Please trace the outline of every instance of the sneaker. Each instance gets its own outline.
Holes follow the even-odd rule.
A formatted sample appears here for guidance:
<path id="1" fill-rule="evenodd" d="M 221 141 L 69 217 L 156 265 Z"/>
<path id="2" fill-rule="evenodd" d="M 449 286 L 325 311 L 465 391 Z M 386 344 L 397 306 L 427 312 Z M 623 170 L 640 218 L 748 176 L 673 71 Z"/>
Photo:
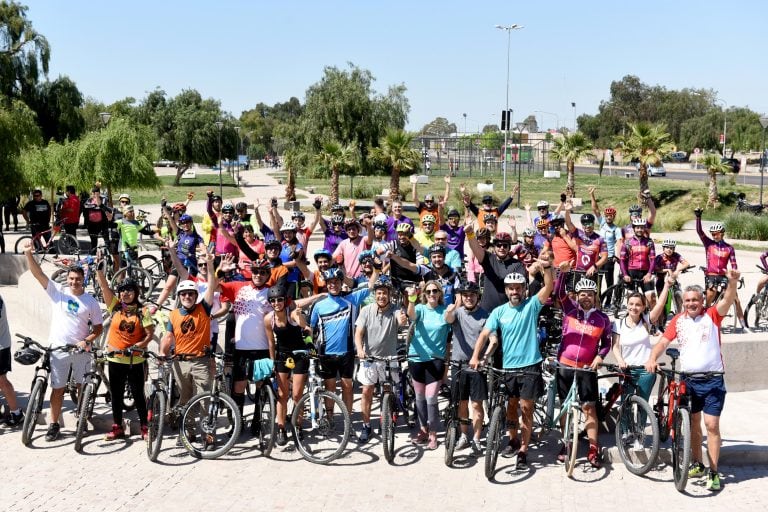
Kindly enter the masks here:
<path id="1" fill-rule="evenodd" d="M 214 436 L 210 434 L 208 434 L 205 439 L 204 446 L 204 451 L 213 451 L 216 449 L 216 445 Z"/>
<path id="2" fill-rule="evenodd" d="M 710 470 L 708 474 L 706 485 L 706 489 L 713 491 L 720 491 L 721 487 L 720 483 L 719 474 L 715 471 Z"/>
<path id="3" fill-rule="evenodd" d="M 594 468 L 599 469 L 602 467 L 602 458 L 599 447 L 595 445 L 591 445 L 588 452 L 588 461 Z"/>
<path id="4" fill-rule="evenodd" d="M 645 450 L 645 446 L 643 444 L 639 439 L 635 439 L 632 445 L 633 450 L 638 452 L 643 451 Z"/>
<path id="5" fill-rule="evenodd" d="M 429 437 L 428 433 L 419 429 L 418 433 L 411 436 L 411 443 L 415 445 L 423 445 L 428 443 Z"/>
<path id="6" fill-rule="evenodd" d="M 518 452 L 517 455 L 516 468 L 519 469 L 527 469 L 528 465 L 527 462 L 527 452 Z"/>
<path id="7" fill-rule="evenodd" d="M 689 466 L 688 475 L 689 478 L 696 478 L 704 476 L 706 473 L 706 469 L 701 462 L 694 462 Z"/>
<path id="8" fill-rule="evenodd" d="M 503 457 L 512 457 L 520 451 L 521 444 L 518 438 L 514 438 L 509 441 L 506 447 L 502 450 L 501 455 Z"/>
<path id="9" fill-rule="evenodd" d="M 23 423 L 24 415 L 23 411 L 18 412 L 20 413 L 15 413 L 11 412 L 8 417 L 5 421 L 5 424 L 9 427 L 14 427 L 19 425 Z"/>
<path id="10" fill-rule="evenodd" d="M 59 423 L 51 423 L 47 431 L 45 438 L 46 442 L 51 442 L 57 440 L 60 434 L 60 427 Z"/>
<path id="11" fill-rule="evenodd" d="M 276 441 L 275 441 L 278 446 L 285 446 L 287 443 L 287 434 L 285 428 L 278 428 L 278 431 L 276 437 Z"/>
<path id="12" fill-rule="evenodd" d="M 430 450 L 436 450 L 438 446 L 438 444 L 435 433 L 431 433 L 430 435 L 429 433 L 429 441 L 427 445 L 427 449 Z"/>
<path id="13" fill-rule="evenodd" d="M 560 450 L 557 456 L 557 461 L 563 463 L 567 462 L 566 461 L 567 455 L 567 450 L 565 445 L 562 445 Z"/>
<path id="14" fill-rule="evenodd" d="M 362 428 L 358 437 L 358 442 L 359 444 L 363 444 L 367 443 L 371 436 L 371 434 L 372 430 L 370 425 L 364 425 Z"/>
<path id="15" fill-rule="evenodd" d="M 148 426 L 146 425 L 141 425 L 141 438 L 142 440 L 146 440 L 148 436 Z"/>
<path id="16" fill-rule="evenodd" d="M 104 440 L 109 441 L 113 441 L 119 439 L 124 439 L 125 435 L 123 428 L 117 424 L 113 424 L 111 431 L 104 436 Z"/>
<path id="17" fill-rule="evenodd" d="M 470 445 L 472 453 L 474 457 L 478 458 L 482 456 L 482 449 L 479 440 L 475 439 L 473 439 Z"/>
<path id="18" fill-rule="evenodd" d="M 470 443 L 467 435 L 465 434 L 461 434 L 455 445 L 455 450 L 461 450 L 465 449 L 470 446 L 469 445 Z"/>

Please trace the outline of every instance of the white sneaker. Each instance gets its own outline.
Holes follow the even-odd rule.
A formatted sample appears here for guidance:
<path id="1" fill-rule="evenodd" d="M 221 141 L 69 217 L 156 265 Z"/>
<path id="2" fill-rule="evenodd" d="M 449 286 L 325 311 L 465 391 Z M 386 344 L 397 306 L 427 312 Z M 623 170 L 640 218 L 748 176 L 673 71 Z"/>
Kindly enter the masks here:
<path id="1" fill-rule="evenodd" d="M 456 444 L 455 449 L 457 450 L 461 450 L 466 449 L 469 445 L 469 440 L 466 434 L 461 434 Z"/>
<path id="2" fill-rule="evenodd" d="M 475 457 L 480 457 L 482 454 L 482 450 L 480 446 L 480 442 L 478 440 L 474 439 L 471 441 L 471 445 L 472 455 Z"/>
<path id="3" fill-rule="evenodd" d="M 633 445 L 633 450 L 636 451 L 644 451 L 645 448 L 643 444 L 641 443 L 639 439 L 635 439 Z"/>

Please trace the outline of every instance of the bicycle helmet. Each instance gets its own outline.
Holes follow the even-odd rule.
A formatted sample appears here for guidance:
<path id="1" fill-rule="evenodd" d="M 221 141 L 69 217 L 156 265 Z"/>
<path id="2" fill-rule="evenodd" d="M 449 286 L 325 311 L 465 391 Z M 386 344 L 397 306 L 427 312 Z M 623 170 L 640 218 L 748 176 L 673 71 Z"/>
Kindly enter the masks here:
<path id="1" fill-rule="evenodd" d="M 362 264 L 367 260 L 368 260 L 372 261 L 374 257 L 374 252 L 371 250 L 365 250 L 360 253 L 358 257 L 358 261 L 361 265 Z"/>
<path id="2" fill-rule="evenodd" d="M 536 226 L 538 229 L 547 228 L 548 228 L 550 223 L 548 219 L 539 219 L 541 220 L 537 221 Z"/>
<path id="3" fill-rule="evenodd" d="M 338 203 L 331 206 L 331 212 L 335 212 L 340 211 L 338 212 L 343 212 L 344 210 L 343 206 L 342 206 Z"/>
<path id="4" fill-rule="evenodd" d="M 269 288 L 268 293 L 268 299 L 283 297 L 287 297 L 287 292 L 286 288 L 282 285 L 276 285 Z"/>
<path id="5" fill-rule="evenodd" d="M 281 249 L 282 245 L 280 241 L 275 239 L 273 239 L 265 241 L 265 250 L 269 248 L 276 248 Z"/>
<path id="6" fill-rule="evenodd" d="M 721 223 L 718 222 L 710 226 L 709 230 L 711 233 L 720 232 L 725 232 L 725 226 Z"/>
<path id="7" fill-rule="evenodd" d="M 531 228 L 525 228 L 523 231 L 523 236 L 526 237 L 531 237 L 535 236 L 536 232 Z"/>
<path id="8" fill-rule="evenodd" d="M 429 257 L 430 257 L 434 254 L 442 254 L 444 257 L 446 253 L 446 249 L 440 244 L 436 243 L 429 247 L 428 252 Z"/>
<path id="9" fill-rule="evenodd" d="M 246 203 L 241 201 L 241 202 L 236 203 L 235 208 L 237 210 L 247 210 L 247 205 Z"/>
<path id="10" fill-rule="evenodd" d="M 139 291 L 139 286 L 137 282 L 132 279 L 128 278 L 119 283 L 116 288 L 117 294 L 127 290 L 132 290 L 138 297 Z"/>
<path id="11" fill-rule="evenodd" d="M 332 259 L 332 254 L 328 251 L 324 249 L 320 249 L 316 251 L 315 251 L 313 255 L 315 262 L 317 262 L 319 258 L 324 257 L 328 259 Z"/>
<path id="12" fill-rule="evenodd" d="M 549 208 L 549 204 L 548 202 L 544 200 L 541 200 L 537 202 L 537 209 Z"/>
<path id="13" fill-rule="evenodd" d="M 250 267 L 252 272 L 256 270 L 270 270 L 271 268 L 270 264 L 268 259 L 264 258 L 259 258 L 259 259 L 251 261 L 251 265 Z"/>
<path id="14" fill-rule="evenodd" d="M 291 218 L 294 219 L 304 220 L 305 219 L 305 215 L 302 211 L 298 210 L 297 210 L 292 213 Z"/>
<path id="15" fill-rule="evenodd" d="M 450 208 L 449 208 L 447 213 L 446 216 L 447 218 L 456 217 L 460 217 L 460 213 L 459 212 L 456 208 L 452 207 Z"/>
<path id="16" fill-rule="evenodd" d="M 219 195 L 212 195 L 211 197 L 211 201 L 214 202 L 220 202 L 222 201 L 222 197 Z"/>
<path id="17" fill-rule="evenodd" d="M 381 289 L 386 289 L 390 291 L 392 290 L 392 283 L 389 277 L 384 275 L 378 277 L 374 284 L 373 288 L 374 290 Z"/>
<path id="18" fill-rule="evenodd" d="M 633 227 L 646 227 L 647 223 L 645 219 L 641 217 L 633 217 L 631 223 Z"/>
<path id="19" fill-rule="evenodd" d="M 129 201 L 131 200 L 130 195 L 126 193 L 123 193 L 119 195 L 118 201 L 125 199 L 126 199 Z"/>
<path id="20" fill-rule="evenodd" d="M 474 282 L 468 281 L 460 281 L 459 285 L 456 287 L 455 291 L 458 293 L 475 293 L 480 294 L 480 289 L 478 284 Z"/>
<path id="21" fill-rule="evenodd" d="M 424 201 L 426 202 L 430 201 L 434 201 L 434 197 L 433 194 L 426 194 L 424 197 Z"/>
<path id="22" fill-rule="evenodd" d="M 612 207 L 608 207 L 604 209 L 604 215 L 611 215 L 615 216 L 617 212 L 615 208 Z"/>
<path id="23" fill-rule="evenodd" d="M 379 213 L 373 217 L 373 220 L 374 224 L 383 222 L 386 223 L 387 221 L 387 215 L 383 213 Z"/>
<path id="24" fill-rule="evenodd" d="M 289 221 L 290 222 L 286 222 L 280 227 L 279 231 L 282 232 L 290 231 L 295 232 L 297 231 L 297 227 L 294 223 Z"/>
<path id="25" fill-rule="evenodd" d="M 583 278 L 575 284 L 575 293 L 579 293 L 583 291 L 589 291 L 596 292 L 598 288 L 594 280 Z"/>
<path id="26" fill-rule="evenodd" d="M 353 227 L 359 229 L 360 229 L 361 225 L 359 221 L 355 218 L 350 218 L 344 222 L 344 228 L 345 230 L 349 229 Z"/>
<path id="27" fill-rule="evenodd" d="M 477 230 L 476 235 L 477 238 L 488 238 L 490 235 L 490 231 L 486 228 L 481 228 Z"/>
<path id="28" fill-rule="evenodd" d="M 662 247 L 665 248 L 667 247 L 676 248 L 676 240 L 672 239 L 664 239 L 662 243 Z"/>
<path id="29" fill-rule="evenodd" d="M 431 214 L 426 214 L 422 219 L 421 223 L 424 224 L 430 223 L 435 224 L 436 220 L 435 216 Z"/>
<path id="30" fill-rule="evenodd" d="M 512 238 L 510 234 L 505 232 L 497 232 L 492 240 L 492 244 L 506 243 L 511 244 L 512 242 Z"/>
<path id="31" fill-rule="evenodd" d="M 336 267 L 333 267 L 323 272 L 323 278 L 326 282 L 333 279 L 344 280 L 344 274 L 342 270 Z"/>
<path id="32" fill-rule="evenodd" d="M 173 212 L 184 213 L 186 210 L 186 206 L 184 203 L 178 202 L 173 205 Z"/>
<path id="33" fill-rule="evenodd" d="M 413 228 L 410 224 L 406 223 L 399 223 L 396 228 L 396 232 L 401 233 L 409 234 L 412 233 Z"/>
<path id="34" fill-rule="evenodd" d="M 32 365 L 38 362 L 42 354 L 39 350 L 34 349 L 30 347 L 24 347 L 14 352 L 14 360 L 18 363 L 22 365 Z"/>
<path id="35" fill-rule="evenodd" d="M 580 220 L 582 224 L 582 225 L 587 224 L 594 224 L 595 220 L 595 219 L 594 215 L 590 213 L 586 213 L 586 214 L 581 215 Z"/>
<path id="36" fill-rule="evenodd" d="M 387 226 L 386 222 L 382 222 L 376 221 L 378 222 L 374 222 L 373 226 L 374 230 L 382 230 L 386 231 L 387 230 Z"/>
<path id="37" fill-rule="evenodd" d="M 504 281 L 504 285 L 511 284 L 526 284 L 526 280 L 524 275 L 519 273 L 510 273 L 505 276 Z"/>
<path id="38" fill-rule="evenodd" d="M 189 291 L 195 292 L 195 295 L 199 293 L 198 289 L 196 285 L 193 281 L 189 280 L 182 280 L 178 285 L 176 291 L 177 295 L 180 295 L 182 292 Z"/>
<path id="39" fill-rule="evenodd" d="M 485 204 L 492 203 L 493 201 L 493 197 L 490 195 L 485 195 L 484 197 L 483 195 L 481 202 Z"/>
<path id="40" fill-rule="evenodd" d="M 484 223 L 493 222 L 498 222 L 498 219 L 495 213 L 487 213 L 483 215 L 483 219 Z"/>
<path id="41" fill-rule="evenodd" d="M 221 212 L 224 213 L 230 213 L 234 214 L 235 212 L 234 205 L 230 202 L 226 202 L 222 207 Z"/>
<path id="42" fill-rule="evenodd" d="M 631 216 L 634 215 L 640 215 L 642 212 L 642 207 L 636 204 L 629 207 L 628 211 Z"/>
<path id="43" fill-rule="evenodd" d="M 193 218 L 188 214 L 184 214 L 179 217 L 178 223 L 181 224 L 187 223 L 191 223 L 193 222 Z"/>

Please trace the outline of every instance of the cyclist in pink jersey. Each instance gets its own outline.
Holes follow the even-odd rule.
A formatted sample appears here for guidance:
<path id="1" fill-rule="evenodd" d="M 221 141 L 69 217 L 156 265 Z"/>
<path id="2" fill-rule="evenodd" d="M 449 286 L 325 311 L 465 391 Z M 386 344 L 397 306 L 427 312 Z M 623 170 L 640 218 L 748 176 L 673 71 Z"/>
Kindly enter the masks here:
<path id="1" fill-rule="evenodd" d="M 759 280 L 756 289 L 756 294 L 759 294 L 765 285 L 768 284 L 768 275 L 763 275 Z M 763 268 L 768 269 L 768 250 L 760 256 L 760 260 L 762 264 Z"/>
<path id="2" fill-rule="evenodd" d="M 633 236 L 634 230 L 633 220 L 642 217 L 642 207 L 636 204 L 629 207 L 628 212 L 630 216 L 630 223 L 623 227 L 624 242 L 625 241 Z M 645 195 L 647 208 L 648 208 L 648 214 L 646 218 L 646 225 L 645 236 L 650 237 L 650 231 L 655 222 L 656 212 L 655 204 L 650 196 L 650 192 L 646 191 Z"/>
<path id="3" fill-rule="evenodd" d="M 656 289 L 657 295 L 660 295 L 666 277 L 674 273 L 679 273 L 692 266 L 691 264 L 675 251 L 676 247 L 676 241 L 672 239 L 665 239 L 662 243 L 662 253 L 655 256 L 653 271 L 656 276 Z"/>
<path id="4" fill-rule="evenodd" d="M 560 364 L 568 367 L 581 368 L 588 366 L 595 371 L 611 349 L 612 337 L 612 326 L 609 317 L 597 308 L 597 285 L 593 280 L 583 279 L 577 283 L 575 289 L 577 296 L 576 300 L 569 298 L 565 288 L 564 276 L 570 269 L 570 263 L 564 262 L 560 267 L 561 273 L 555 288 L 557 297 L 562 305 L 563 316 L 562 325 L 562 339 L 557 357 Z M 588 461 L 595 467 L 601 467 L 601 457 L 598 445 L 598 425 L 595 404 L 598 397 L 597 374 L 593 372 L 583 374 L 578 383 L 578 393 L 582 408 L 587 418 L 585 427 L 589 441 Z M 560 367 L 558 371 L 557 378 L 558 393 L 562 402 L 569 391 L 576 372 L 567 368 Z M 557 460 L 565 461 L 565 446 L 563 446 Z"/>
<path id="5" fill-rule="evenodd" d="M 634 235 L 622 244 L 619 260 L 624 283 L 631 284 L 633 279 L 642 281 L 641 287 L 652 309 L 655 304 L 655 298 L 653 280 L 653 271 L 655 259 L 655 247 L 653 241 L 646 236 L 647 220 L 637 217 L 632 219 Z"/>

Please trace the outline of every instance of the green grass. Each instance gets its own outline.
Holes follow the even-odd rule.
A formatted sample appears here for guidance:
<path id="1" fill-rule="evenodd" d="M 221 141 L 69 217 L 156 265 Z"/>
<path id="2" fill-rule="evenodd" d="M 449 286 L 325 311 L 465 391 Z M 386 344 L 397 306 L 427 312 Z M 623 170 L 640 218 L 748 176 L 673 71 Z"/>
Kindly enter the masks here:
<path id="1" fill-rule="evenodd" d="M 161 183 L 161 188 L 154 190 L 146 190 L 130 189 L 117 191 L 117 193 L 129 193 L 133 204 L 160 204 L 162 196 L 166 198 L 169 203 L 182 202 L 186 201 L 188 192 L 194 192 L 195 200 L 205 199 L 207 190 L 213 190 L 217 195 L 219 188 L 219 178 L 217 174 L 198 174 L 192 179 L 182 179 L 179 186 L 173 186 L 174 176 L 159 176 Z M 224 199 L 232 199 L 244 196 L 242 192 L 236 185 L 234 181 L 228 173 L 222 173 L 223 195 Z"/>

